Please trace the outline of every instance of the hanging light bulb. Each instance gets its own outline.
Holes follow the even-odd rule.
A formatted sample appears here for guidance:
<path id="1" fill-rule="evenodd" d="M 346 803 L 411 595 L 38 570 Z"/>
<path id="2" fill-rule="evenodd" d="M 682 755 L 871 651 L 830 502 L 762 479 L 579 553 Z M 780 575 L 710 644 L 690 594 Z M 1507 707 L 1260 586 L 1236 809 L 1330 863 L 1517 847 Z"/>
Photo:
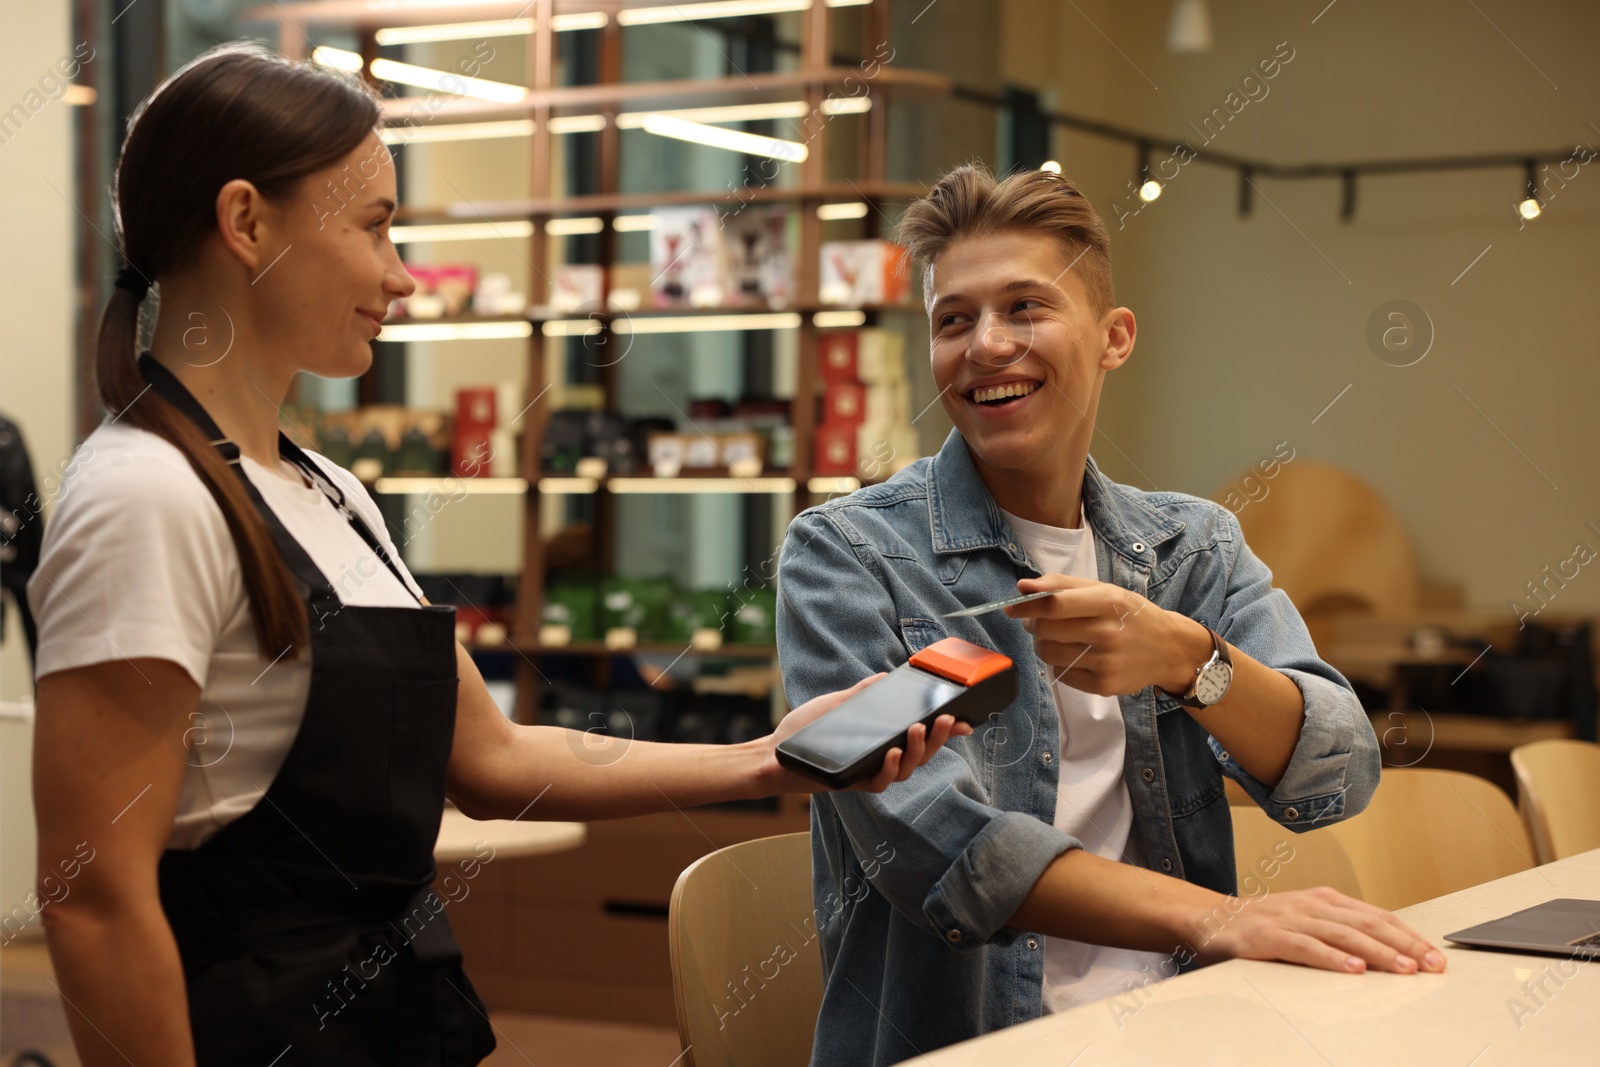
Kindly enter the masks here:
<path id="1" fill-rule="evenodd" d="M 1138 172 L 1135 180 L 1139 183 L 1137 189 L 1137 194 L 1141 201 L 1148 203 L 1154 201 L 1161 195 L 1163 188 L 1162 183 L 1150 175 L 1149 170 L 1150 147 L 1148 143 L 1141 142 L 1140 147 Z"/>
<path id="2" fill-rule="evenodd" d="M 1040 165 L 1040 170 L 1046 172 L 1056 174 L 1060 174 L 1062 169 L 1060 163 L 1054 160 L 1049 160 Z"/>
<path id="3" fill-rule="evenodd" d="M 1525 193 L 1524 197 L 1517 206 L 1517 212 L 1523 219 L 1530 220 L 1537 218 L 1542 212 L 1542 204 L 1538 197 L 1538 193 L 1535 169 L 1536 164 L 1532 159 L 1525 163 L 1526 172 Z"/>
<path id="4" fill-rule="evenodd" d="M 1172 53 L 1196 53 L 1208 51 L 1213 43 L 1210 15 L 1204 0 L 1175 0 L 1169 21 L 1167 37 L 1167 46 Z"/>

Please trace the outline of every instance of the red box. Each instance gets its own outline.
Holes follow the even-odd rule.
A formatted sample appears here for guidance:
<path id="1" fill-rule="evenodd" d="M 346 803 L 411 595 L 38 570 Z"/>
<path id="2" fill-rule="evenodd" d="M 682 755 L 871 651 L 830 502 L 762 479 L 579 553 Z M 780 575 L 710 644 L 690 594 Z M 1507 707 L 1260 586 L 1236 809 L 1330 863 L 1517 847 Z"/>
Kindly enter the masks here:
<path id="1" fill-rule="evenodd" d="M 830 426 L 857 427 L 866 419 L 866 386 L 854 381 L 837 381 L 828 383 L 825 387 L 823 409 L 823 423 Z"/>
<path id="2" fill-rule="evenodd" d="M 820 377 L 826 382 L 858 380 L 858 353 L 859 335 L 855 330 L 825 332 L 818 335 L 818 356 Z"/>
<path id="3" fill-rule="evenodd" d="M 457 392 L 455 425 L 459 431 L 463 428 L 487 432 L 493 430 L 497 425 L 496 402 L 497 389 L 493 386 L 461 387 Z"/>
<path id="4" fill-rule="evenodd" d="M 856 429 L 852 426 L 836 426 L 822 425 L 815 429 L 813 469 L 816 475 L 854 475 L 856 466 Z"/>

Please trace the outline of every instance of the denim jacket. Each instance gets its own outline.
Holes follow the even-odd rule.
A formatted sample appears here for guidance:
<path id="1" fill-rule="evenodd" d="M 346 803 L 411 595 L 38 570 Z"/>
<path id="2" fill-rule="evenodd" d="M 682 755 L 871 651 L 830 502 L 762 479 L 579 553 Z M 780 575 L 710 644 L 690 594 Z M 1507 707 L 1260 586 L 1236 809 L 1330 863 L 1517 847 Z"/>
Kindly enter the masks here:
<path id="1" fill-rule="evenodd" d="M 1002 652 L 1019 667 L 1018 696 L 1005 711 L 968 737 L 953 740 L 911 778 L 879 794 L 821 793 L 812 800 L 813 891 L 826 988 L 815 1037 L 812 1065 L 885 1065 L 1040 1016 L 1045 937 L 1005 925 L 1051 860 L 1080 843 L 1054 827 L 1060 748 L 1059 721 L 1048 678 L 1021 623 L 999 612 L 946 620 L 945 613 L 1014 594 L 1017 579 L 1038 574 L 976 471 L 961 435 L 953 430 L 937 456 L 917 461 L 887 481 L 805 511 L 790 524 L 779 562 L 777 636 L 783 682 L 790 707 L 904 663 L 910 654 L 945 636 L 959 636 Z M 1321 660 L 1296 609 L 1247 546 L 1233 513 L 1214 503 L 1180 493 L 1142 491 L 1107 480 L 1089 459 L 1083 480 L 1084 509 L 1095 543 L 1100 577 L 1215 629 L 1231 644 L 1292 679 L 1304 695 L 1304 722 L 1290 764 L 1275 789 L 1252 777 L 1174 700 L 1152 686 L 1119 698 L 1126 729 L 1124 774 L 1135 816 L 1132 829 L 1147 867 L 1229 894 L 1236 890 L 1231 823 L 1222 775 L 1232 777 L 1280 824 L 1299 831 L 1358 813 L 1379 782 L 1380 758 L 1375 735 L 1347 680 Z"/>

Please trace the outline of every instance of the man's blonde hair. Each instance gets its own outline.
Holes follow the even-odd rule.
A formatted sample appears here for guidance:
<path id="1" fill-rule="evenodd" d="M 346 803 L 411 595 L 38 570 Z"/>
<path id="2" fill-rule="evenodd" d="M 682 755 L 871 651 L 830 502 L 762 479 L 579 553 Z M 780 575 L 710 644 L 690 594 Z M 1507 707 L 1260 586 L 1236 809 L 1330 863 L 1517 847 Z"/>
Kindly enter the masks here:
<path id="1" fill-rule="evenodd" d="M 1069 262 L 1084 282 L 1094 314 L 1100 315 L 1115 305 L 1108 233 L 1101 218 L 1074 183 L 1060 174 L 1041 170 L 1019 171 L 999 180 L 982 164 L 964 164 L 945 174 L 925 197 L 909 204 L 897 228 L 897 239 L 924 270 L 924 304 L 933 303 L 933 264 L 952 242 L 962 238 L 1010 232 L 1051 237 L 1058 241 Z"/>

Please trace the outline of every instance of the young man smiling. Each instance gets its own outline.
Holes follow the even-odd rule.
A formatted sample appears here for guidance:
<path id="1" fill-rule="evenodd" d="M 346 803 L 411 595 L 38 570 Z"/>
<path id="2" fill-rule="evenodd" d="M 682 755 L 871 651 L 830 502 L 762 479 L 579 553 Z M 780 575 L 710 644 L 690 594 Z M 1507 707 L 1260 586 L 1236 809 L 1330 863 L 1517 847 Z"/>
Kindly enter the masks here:
<path id="1" fill-rule="evenodd" d="M 1442 970 L 1443 956 L 1391 914 L 1324 888 L 1238 901 L 1225 774 L 1290 831 L 1304 830 L 1360 812 L 1376 787 L 1380 765 L 1375 735 L 1347 681 L 1319 658 L 1301 619 L 1223 507 L 1182 493 L 1142 491 L 1107 480 L 1088 455 L 1103 378 L 1130 358 L 1137 332 L 1134 314 L 1114 301 L 1106 227 L 1070 180 L 1041 170 L 997 180 L 978 166 L 957 168 L 905 212 L 899 236 L 926 271 L 933 376 L 954 428 L 939 453 L 876 485 L 802 513 L 790 528 L 779 565 L 778 645 L 790 705 L 902 664 L 912 652 L 952 634 L 1004 652 L 1020 669 L 1018 698 L 986 728 L 946 746 L 919 775 L 876 796 L 833 794 L 812 801 L 815 897 L 838 900 L 885 841 L 896 857 L 872 871 L 872 890 L 821 931 L 826 987 L 812 1058 L 817 1065 L 889 1064 L 960 1040 L 1118 993 L 1182 965 L 1231 957 L 1277 959 L 1348 972 Z M 975 617 L 944 618 L 950 611 L 1044 589 L 1055 595 Z"/>

